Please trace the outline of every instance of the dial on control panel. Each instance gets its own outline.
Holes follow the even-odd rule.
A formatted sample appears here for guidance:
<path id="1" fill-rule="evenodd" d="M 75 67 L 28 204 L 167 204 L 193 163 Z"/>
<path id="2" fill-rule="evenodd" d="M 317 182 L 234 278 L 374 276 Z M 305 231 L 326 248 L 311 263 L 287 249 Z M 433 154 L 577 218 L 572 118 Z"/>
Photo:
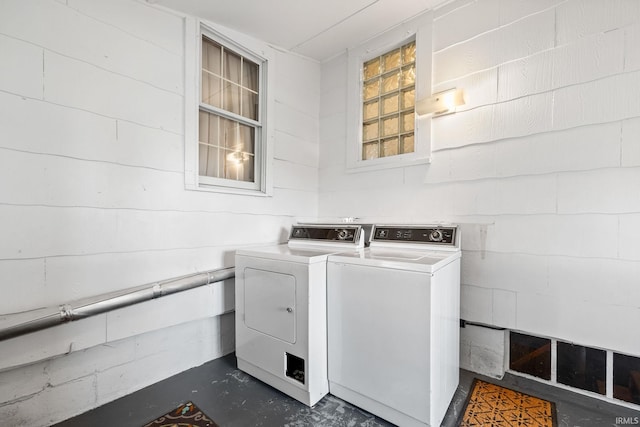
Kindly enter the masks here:
<path id="1" fill-rule="evenodd" d="M 341 230 L 337 230 L 337 236 L 338 240 L 345 240 L 349 238 L 350 237 L 350 233 L 349 230 L 345 229 L 339 229 Z"/>
<path id="2" fill-rule="evenodd" d="M 436 230 L 431 231 L 431 232 L 429 236 L 430 241 L 437 242 L 439 242 L 443 240 L 443 234 L 441 230 L 436 229 Z"/>

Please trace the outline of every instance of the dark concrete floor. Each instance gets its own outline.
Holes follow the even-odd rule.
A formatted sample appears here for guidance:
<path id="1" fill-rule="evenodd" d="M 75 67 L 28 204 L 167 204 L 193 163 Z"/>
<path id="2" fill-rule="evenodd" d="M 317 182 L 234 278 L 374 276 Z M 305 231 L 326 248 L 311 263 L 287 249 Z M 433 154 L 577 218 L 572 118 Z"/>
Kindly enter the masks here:
<path id="1" fill-rule="evenodd" d="M 59 424 L 55 427 L 140 427 L 186 402 L 191 401 L 222 427 L 251 427 L 255 426 L 274 427 L 334 426 L 341 427 L 387 427 L 391 424 L 329 394 L 311 409 L 306 406 L 242 372 L 237 369 L 235 355 L 231 354 L 187 371 Z M 469 389 L 474 377 L 497 383 L 510 388 L 556 402 L 558 427 L 576 426 L 580 427 L 626 426 L 640 416 L 640 412 L 574 393 L 528 379 L 508 374 L 500 381 L 461 370 L 460 383 L 442 426 L 451 427 L 456 425 L 460 412 L 464 407 Z"/>

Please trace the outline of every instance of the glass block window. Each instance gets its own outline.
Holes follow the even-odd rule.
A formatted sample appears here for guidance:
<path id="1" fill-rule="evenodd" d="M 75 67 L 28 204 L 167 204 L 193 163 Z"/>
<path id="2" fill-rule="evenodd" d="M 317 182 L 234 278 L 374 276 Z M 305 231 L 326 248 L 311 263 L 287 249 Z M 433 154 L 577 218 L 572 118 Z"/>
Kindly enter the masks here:
<path id="1" fill-rule="evenodd" d="M 415 100 L 416 42 L 411 41 L 398 48 L 365 62 L 362 69 L 362 160 L 366 160 L 392 156 L 414 152 L 415 114 L 414 110 Z"/>
<path id="2" fill-rule="evenodd" d="M 253 188 L 259 175 L 258 155 L 262 127 L 260 105 L 260 64 L 203 35 L 201 55 L 201 97 L 199 107 L 199 139 L 198 152 L 199 174 L 201 178 L 213 178 L 251 183 L 247 188 Z"/>

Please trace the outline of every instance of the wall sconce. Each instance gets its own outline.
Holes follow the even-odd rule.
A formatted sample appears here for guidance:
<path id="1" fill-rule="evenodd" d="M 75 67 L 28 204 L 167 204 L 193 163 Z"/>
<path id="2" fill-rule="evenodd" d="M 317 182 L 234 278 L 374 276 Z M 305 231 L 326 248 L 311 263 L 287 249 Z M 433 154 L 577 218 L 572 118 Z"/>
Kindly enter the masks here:
<path id="1" fill-rule="evenodd" d="M 465 103 L 463 90 L 455 88 L 433 94 L 431 97 L 422 99 L 416 102 L 415 110 L 418 115 L 422 115 L 433 114 L 434 117 L 452 113 L 455 112 L 456 107 Z"/>

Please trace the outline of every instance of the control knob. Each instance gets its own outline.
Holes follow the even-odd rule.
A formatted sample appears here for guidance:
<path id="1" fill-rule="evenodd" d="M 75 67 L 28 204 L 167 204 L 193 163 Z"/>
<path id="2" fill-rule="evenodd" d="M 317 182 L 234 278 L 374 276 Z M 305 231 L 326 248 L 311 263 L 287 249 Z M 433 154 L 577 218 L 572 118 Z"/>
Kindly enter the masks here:
<path id="1" fill-rule="evenodd" d="M 437 242 L 439 242 L 443 240 L 443 234 L 441 230 L 432 230 L 429 236 L 430 241 Z"/>

